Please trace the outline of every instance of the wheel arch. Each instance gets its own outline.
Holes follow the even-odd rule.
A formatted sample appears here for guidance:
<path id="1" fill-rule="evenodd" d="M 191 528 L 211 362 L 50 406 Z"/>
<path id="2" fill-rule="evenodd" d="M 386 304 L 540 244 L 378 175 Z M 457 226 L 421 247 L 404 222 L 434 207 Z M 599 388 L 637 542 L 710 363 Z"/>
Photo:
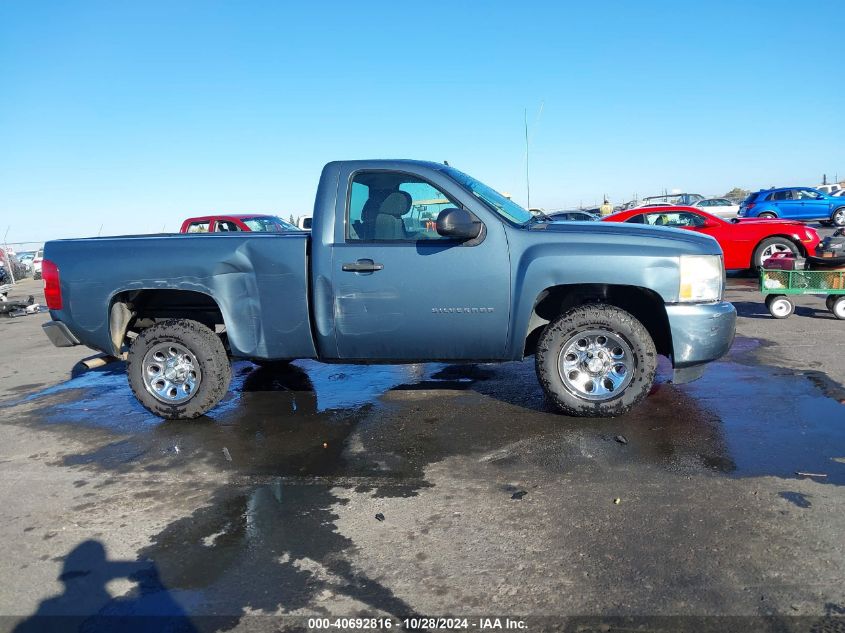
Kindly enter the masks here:
<path id="1" fill-rule="evenodd" d="M 170 288 L 145 288 L 119 291 L 112 296 L 109 307 L 109 335 L 115 355 L 119 355 L 127 337 L 160 321 L 172 318 L 182 318 L 194 320 L 207 326 L 213 331 L 225 332 L 226 320 L 218 303 L 210 294 L 201 291 Z"/>
<path id="2" fill-rule="evenodd" d="M 664 302 L 658 293 L 645 287 L 637 286 L 600 283 L 588 284 L 565 284 L 548 287 L 539 293 L 535 300 L 524 340 L 523 356 L 527 357 L 535 353 L 540 336 L 547 324 L 573 307 L 593 303 L 598 303 L 616 306 L 628 312 L 642 323 L 651 337 L 659 354 L 669 357 L 673 355 L 673 348 L 670 325 Z"/>

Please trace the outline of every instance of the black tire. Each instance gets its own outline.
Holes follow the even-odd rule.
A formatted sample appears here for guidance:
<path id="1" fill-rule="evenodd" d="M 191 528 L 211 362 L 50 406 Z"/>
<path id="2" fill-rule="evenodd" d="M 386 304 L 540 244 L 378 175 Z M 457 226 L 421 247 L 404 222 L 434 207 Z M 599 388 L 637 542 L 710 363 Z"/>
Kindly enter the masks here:
<path id="1" fill-rule="evenodd" d="M 764 213 L 760 213 L 757 217 L 761 219 L 776 219 L 777 217 L 778 216 L 774 213 L 770 212 L 762 212 Z"/>
<path id="2" fill-rule="evenodd" d="M 833 305 L 836 300 L 838 297 L 838 295 L 828 295 L 826 298 L 825 303 L 827 310 L 832 312 L 833 310 Z"/>
<path id="3" fill-rule="evenodd" d="M 845 320 L 845 295 L 839 295 L 833 303 L 831 311 L 837 319 Z"/>
<path id="4" fill-rule="evenodd" d="M 845 227 L 845 206 L 836 209 L 832 212 L 830 220 L 831 224 L 837 227 Z"/>
<path id="5" fill-rule="evenodd" d="M 535 361 L 537 376 L 546 395 L 563 413 L 574 416 L 611 417 L 626 413 L 643 399 L 652 388 L 657 366 L 657 353 L 653 340 L 644 326 L 629 313 L 617 307 L 603 304 L 589 304 L 574 308 L 548 325 L 540 336 Z M 564 381 L 559 364 L 563 359 L 564 347 L 578 346 L 578 335 L 594 336 L 596 332 L 603 332 L 624 342 L 628 349 L 616 348 L 630 354 L 630 370 L 626 370 L 625 375 L 630 375 L 626 384 L 622 384 L 618 392 L 600 400 L 592 400 L 585 395 L 580 395 Z M 584 384 L 596 383 L 590 376 Z M 590 372 L 585 366 L 581 371 Z"/>
<path id="6" fill-rule="evenodd" d="M 755 249 L 752 258 L 751 267 L 758 270 L 763 267 L 763 257 L 766 250 L 774 246 L 781 246 L 789 249 L 796 257 L 800 255 L 800 250 L 793 241 L 786 237 L 774 236 L 776 237 L 767 238 L 760 242 Z"/>
<path id="7" fill-rule="evenodd" d="M 783 319 L 787 318 L 793 314 L 795 309 L 795 305 L 789 298 L 784 295 L 777 295 L 773 294 L 766 297 L 766 306 L 771 316 L 777 319 Z"/>
<path id="8" fill-rule="evenodd" d="M 206 413 L 218 404 L 225 394 L 231 381 L 232 374 L 231 365 L 221 339 L 212 330 L 198 322 L 186 319 L 170 319 L 143 330 L 134 340 L 129 350 L 127 360 L 127 371 L 130 387 L 141 404 L 153 414 L 166 419 L 189 419 L 198 417 Z M 144 360 L 150 350 L 167 343 L 175 343 L 189 351 L 198 365 L 200 379 L 192 395 L 186 400 L 175 404 L 164 402 L 151 393 L 144 382 Z"/>

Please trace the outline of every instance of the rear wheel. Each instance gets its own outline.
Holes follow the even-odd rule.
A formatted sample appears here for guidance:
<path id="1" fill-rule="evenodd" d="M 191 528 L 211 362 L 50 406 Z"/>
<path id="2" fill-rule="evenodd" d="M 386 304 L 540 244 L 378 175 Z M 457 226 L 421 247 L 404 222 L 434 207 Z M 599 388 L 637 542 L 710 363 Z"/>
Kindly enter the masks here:
<path id="1" fill-rule="evenodd" d="M 218 404 L 225 394 L 231 380 L 231 365 L 221 339 L 209 328 L 193 320 L 181 319 L 171 319 L 154 325 L 142 331 L 134 340 L 129 350 L 127 360 L 127 374 L 133 392 L 142 405 L 157 416 L 167 419 L 189 419 L 201 416 Z"/>
<path id="2" fill-rule="evenodd" d="M 784 319 L 790 316 L 794 311 L 794 305 L 790 299 L 783 295 L 768 295 L 766 299 L 766 306 L 771 316 L 777 319 Z"/>
<path id="3" fill-rule="evenodd" d="M 601 304 L 591 304 L 574 308 L 548 325 L 541 335 L 535 359 L 538 378 L 547 396 L 564 413 L 575 416 L 611 417 L 624 414 L 648 394 L 653 384 L 657 363 L 657 354 L 653 340 L 643 325 L 629 313 L 617 307 Z"/>
<path id="4" fill-rule="evenodd" d="M 764 219 L 775 219 L 777 218 L 776 214 L 775 214 L 771 212 L 763 212 L 758 215 L 759 218 Z"/>
<path id="5" fill-rule="evenodd" d="M 766 259 L 777 253 L 785 252 L 797 256 L 801 253 L 795 243 L 787 238 L 776 236 L 777 237 L 768 238 L 759 243 L 754 252 L 752 260 L 752 266 L 758 269 L 762 268 Z"/>
<path id="6" fill-rule="evenodd" d="M 837 319 L 845 320 L 845 295 L 841 296 L 838 296 L 833 303 L 831 311 Z"/>
<path id="7" fill-rule="evenodd" d="M 837 227 L 845 227 L 845 207 L 840 207 L 833 211 L 832 215 L 830 220 L 833 225 Z"/>

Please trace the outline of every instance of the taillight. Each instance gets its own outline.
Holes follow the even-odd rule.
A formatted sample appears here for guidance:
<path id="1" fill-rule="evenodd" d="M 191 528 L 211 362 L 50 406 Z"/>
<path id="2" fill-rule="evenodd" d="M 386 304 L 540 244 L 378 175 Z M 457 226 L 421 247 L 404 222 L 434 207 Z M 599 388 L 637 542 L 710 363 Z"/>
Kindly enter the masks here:
<path id="1" fill-rule="evenodd" d="M 55 263 L 45 258 L 42 262 L 42 277 L 44 281 L 44 293 L 48 309 L 53 310 L 62 310 L 62 300 L 60 284 L 59 270 Z"/>
<path id="2" fill-rule="evenodd" d="M 746 205 L 745 204 L 745 208 L 746 212 L 750 211 L 755 205 L 755 203 L 750 203 Z"/>

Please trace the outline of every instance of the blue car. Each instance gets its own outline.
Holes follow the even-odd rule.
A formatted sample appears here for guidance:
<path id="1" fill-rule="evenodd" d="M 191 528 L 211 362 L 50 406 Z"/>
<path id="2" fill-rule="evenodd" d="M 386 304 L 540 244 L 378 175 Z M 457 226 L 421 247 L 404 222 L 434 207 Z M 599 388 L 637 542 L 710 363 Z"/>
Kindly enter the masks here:
<path id="1" fill-rule="evenodd" d="M 815 189 L 806 187 L 789 187 L 763 190 L 750 194 L 742 203 L 738 213 L 738 217 L 755 218 L 779 218 L 803 221 L 820 221 L 824 223 L 831 223 L 838 227 L 845 227 L 845 199 L 828 195 Z"/>

